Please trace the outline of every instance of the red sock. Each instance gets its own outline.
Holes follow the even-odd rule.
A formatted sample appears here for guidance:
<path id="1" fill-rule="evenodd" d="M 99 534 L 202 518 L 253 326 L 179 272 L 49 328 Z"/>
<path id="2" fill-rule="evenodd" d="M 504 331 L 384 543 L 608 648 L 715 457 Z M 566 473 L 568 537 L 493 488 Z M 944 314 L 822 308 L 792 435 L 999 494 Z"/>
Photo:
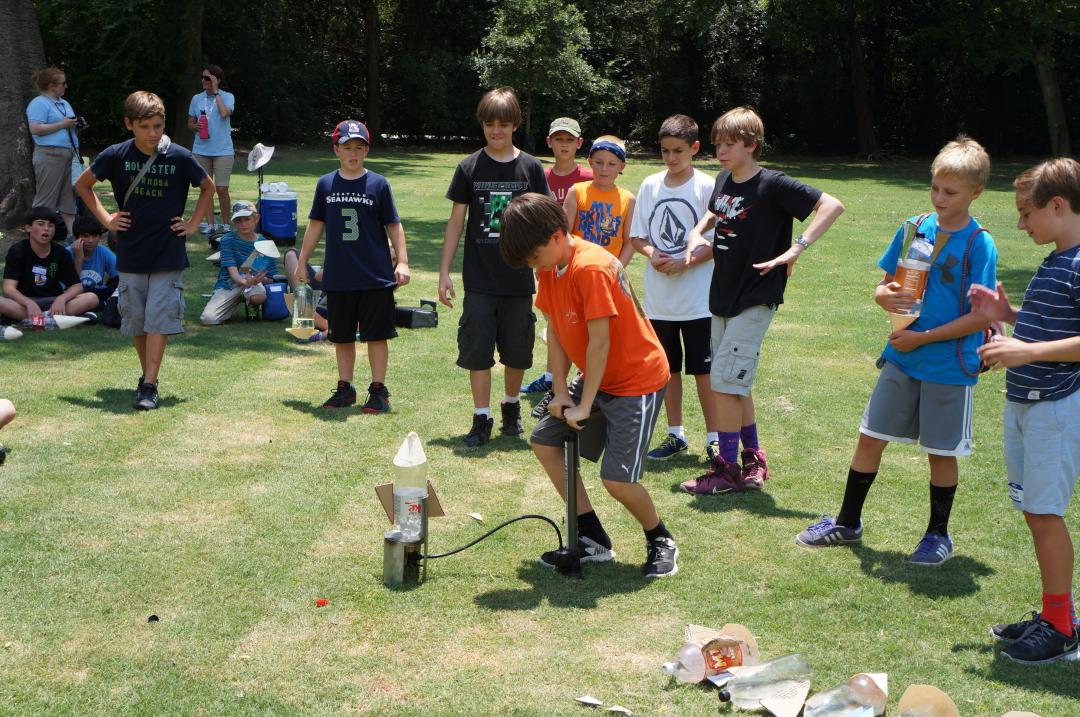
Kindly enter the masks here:
<path id="1" fill-rule="evenodd" d="M 1070 611 L 1070 594 L 1053 595 L 1043 593 L 1043 607 L 1041 615 L 1042 619 L 1050 623 L 1057 630 L 1063 634 L 1072 636 L 1073 626 Z"/>

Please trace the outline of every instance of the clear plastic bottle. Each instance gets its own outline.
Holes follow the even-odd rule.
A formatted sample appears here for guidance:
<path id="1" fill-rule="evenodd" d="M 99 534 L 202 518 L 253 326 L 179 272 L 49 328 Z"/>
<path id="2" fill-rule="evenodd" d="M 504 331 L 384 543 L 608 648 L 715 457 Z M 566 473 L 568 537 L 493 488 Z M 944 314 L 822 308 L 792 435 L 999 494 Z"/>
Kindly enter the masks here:
<path id="1" fill-rule="evenodd" d="M 680 682 L 689 684 L 700 683 L 705 679 L 706 668 L 703 654 L 700 646 L 694 643 L 687 642 L 680 648 L 675 657 L 674 661 L 664 663 L 661 667 L 662 672 L 675 677 Z"/>
<path id="2" fill-rule="evenodd" d="M 299 282 L 295 290 L 293 296 L 293 328 L 306 329 L 314 330 L 314 299 L 313 292 L 309 285 L 305 282 Z"/>
<path id="3" fill-rule="evenodd" d="M 812 670 L 802 655 L 796 653 L 787 655 L 740 671 L 725 687 L 721 694 L 721 699 L 727 698 L 737 707 L 744 709 L 753 709 L 760 706 L 760 700 L 808 679 L 812 676 Z"/>
<path id="4" fill-rule="evenodd" d="M 884 714 L 887 700 L 886 696 L 867 674 L 858 674 L 849 679 L 846 683 L 815 695 L 805 702 L 804 717 L 872 717 Z"/>
<path id="5" fill-rule="evenodd" d="M 416 432 L 410 432 L 407 436 L 394 459 L 394 521 L 401 528 L 403 542 L 416 542 L 422 539 L 422 502 L 427 496 L 427 459 L 421 442 Z"/>

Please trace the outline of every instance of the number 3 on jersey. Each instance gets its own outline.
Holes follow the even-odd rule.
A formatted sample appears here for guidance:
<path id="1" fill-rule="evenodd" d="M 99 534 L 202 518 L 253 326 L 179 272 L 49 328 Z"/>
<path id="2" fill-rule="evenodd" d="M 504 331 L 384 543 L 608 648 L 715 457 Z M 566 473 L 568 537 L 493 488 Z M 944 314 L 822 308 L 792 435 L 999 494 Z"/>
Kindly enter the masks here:
<path id="1" fill-rule="evenodd" d="M 356 208 L 341 208 L 341 214 L 344 224 L 344 229 L 342 237 L 342 241 L 356 241 L 359 237 L 359 216 Z"/>

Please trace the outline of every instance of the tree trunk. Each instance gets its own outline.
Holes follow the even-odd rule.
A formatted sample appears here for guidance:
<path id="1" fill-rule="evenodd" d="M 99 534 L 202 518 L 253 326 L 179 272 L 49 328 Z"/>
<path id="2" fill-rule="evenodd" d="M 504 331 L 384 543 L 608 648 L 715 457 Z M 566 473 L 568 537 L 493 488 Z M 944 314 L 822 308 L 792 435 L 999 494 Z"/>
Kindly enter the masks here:
<path id="1" fill-rule="evenodd" d="M 194 139 L 194 133 L 187 125 L 187 113 L 191 97 L 202 90 L 199 73 L 203 66 L 203 54 L 202 43 L 204 4 L 203 0 L 189 0 L 179 15 L 178 29 L 180 34 L 178 39 L 184 46 L 182 76 L 182 88 L 174 99 L 171 137 L 173 141 L 182 146 L 191 147 Z"/>
<path id="2" fill-rule="evenodd" d="M 535 144 L 531 128 L 531 117 L 533 106 L 533 92 L 531 88 L 526 90 L 526 97 L 524 123 L 524 139 L 523 144 L 526 151 L 531 154 L 535 154 Z"/>
<path id="3" fill-rule="evenodd" d="M 381 102 L 380 75 L 381 52 L 380 45 L 380 35 L 381 27 L 377 4 L 374 0 L 370 0 L 364 4 L 364 18 L 366 53 L 366 99 L 367 109 L 366 123 L 373 140 L 378 136 L 381 129 Z"/>
<path id="4" fill-rule="evenodd" d="M 1044 42 L 1036 47 L 1033 60 L 1036 73 L 1042 94 L 1047 119 L 1051 151 L 1054 156 L 1062 157 L 1071 155 L 1071 146 L 1065 109 L 1049 44 Z"/>
<path id="5" fill-rule="evenodd" d="M 4 128 L 4 138 L 0 143 L 0 227 L 6 230 L 21 225 L 23 216 L 32 202 L 34 191 L 34 180 L 32 162 L 32 141 L 28 129 L 25 110 L 28 103 L 37 93 L 30 79 L 33 70 L 45 67 L 44 50 L 33 0 L 9 0 L 0 14 L 0 67 L 4 68 L 0 76 L 0 127 Z"/>
<path id="6" fill-rule="evenodd" d="M 847 40 L 848 60 L 852 90 L 853 109 L 855 114 L 858 148 L 859 154 L 865 158 L 876 157 L 878 150 L 864 55 L 861 42 L 858 11 L 853 8 L 850 17 Z"/>

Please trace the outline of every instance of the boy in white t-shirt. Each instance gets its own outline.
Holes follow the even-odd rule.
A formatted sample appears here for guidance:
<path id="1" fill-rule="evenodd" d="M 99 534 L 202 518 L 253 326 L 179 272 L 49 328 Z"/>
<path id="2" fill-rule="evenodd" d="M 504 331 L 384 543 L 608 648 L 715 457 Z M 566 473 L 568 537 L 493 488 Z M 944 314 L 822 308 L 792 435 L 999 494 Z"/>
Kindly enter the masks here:
<path id="1" fill-rule="evenodd" d="M 631 228 L 633 248 L 648 258 L 644 278 L 644 310 L 665 350 L 671 375 L 664 400 L 669 432 L 660 445 L 648 453 L 649 459 L 666 460 L 688 449 L 682 418 L 682 370 L 685 356 L 686 373 L 694 377 L 707 431 L 706 446 L 717 441 L 718 408 L 710 384 L 711 361 L 709 292 L 713 258 L 708 246 L 698 246 L 686 262 L 687 239 L 692 229 L 707 212 L 713 181 L 708 175 L 693 167 L 693 158 L 700 148 L 697 123 L 689 116 L 677 114 L 665 119 L 659 130 L 661 153 L 667 170 L 646 177 L 639 190 Z"/>

